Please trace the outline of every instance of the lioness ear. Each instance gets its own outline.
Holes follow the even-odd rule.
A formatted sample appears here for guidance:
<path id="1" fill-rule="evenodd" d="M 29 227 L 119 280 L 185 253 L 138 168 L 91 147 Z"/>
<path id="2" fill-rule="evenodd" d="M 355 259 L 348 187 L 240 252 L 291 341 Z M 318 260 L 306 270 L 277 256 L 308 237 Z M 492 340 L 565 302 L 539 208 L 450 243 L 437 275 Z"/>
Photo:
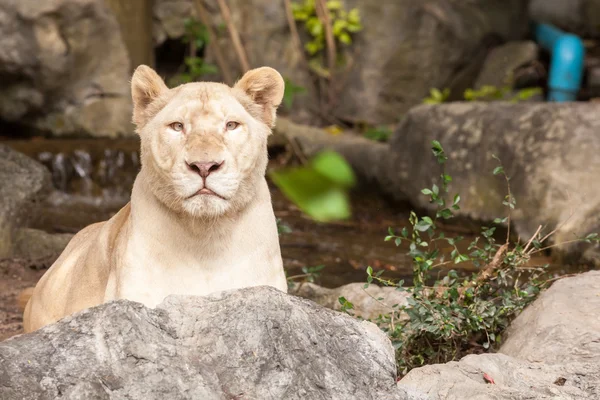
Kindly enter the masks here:
<path id="1" fill-rule="evenodd" d="M 158 74 L 151 68 L 145 65 L 139 65 L 136 69 L 133 75 L 131 83 L 132 87 L 133 113 L 133 121 L 139 128 L 145 124 L 152 115 L 148 112 L 148 106 L 162 94 L 168 90 L 168 88 Z"/>
<path id="2" fill-rule="evenodd" d="M 283 98 L 285 84 L 283 79 L 279 73 L 274 69 L 269 67 L 262 67 L 245 72 L 244 76 L 235 84 L 234 88 L 242 91 L 249 96 L 252 101 L 260 107 L 260 119 L 267 125 L 272 127 L 275 122 L 276 110 Z"/>

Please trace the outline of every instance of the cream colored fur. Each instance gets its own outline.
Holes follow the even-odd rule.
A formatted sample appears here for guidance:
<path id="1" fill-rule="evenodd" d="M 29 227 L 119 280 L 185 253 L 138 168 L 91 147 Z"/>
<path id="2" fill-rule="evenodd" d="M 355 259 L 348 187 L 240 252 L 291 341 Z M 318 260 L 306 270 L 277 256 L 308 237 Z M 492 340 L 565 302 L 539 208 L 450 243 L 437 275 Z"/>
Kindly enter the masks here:
<path id="1" fill-rule="evenodd" d="M 136 179 L 129 204 L 109 220 L 86 227 L 74 237 L 59 258 L 39 281 L 25 309 L 24 326 L 26 332 L 30 332 L 83 309 L 116 299 L 129 299 L 153 308 L 170 294 L 204 295 L 218 291 L 266 284 L 287 292 L 287 286 L 282 264 L 275 218 L 265 177 L 267 162 L 267 139 L 275 120 L 275 112 L 283 97 L 284 83 L 278 72 L 266 67 L 249 71 L 233 88 L 217 83 L 190 83 L 170 90 L 152 69 L 141 65 L 132 77 L 134 107 L 133 118 L 141 139 L 142 168 Z M 211 161 L 224 162 L 219 169 L 209 174 L 205 181 L 191 164 Z M 215 194 L 197 193 L 205 187 Z"/>

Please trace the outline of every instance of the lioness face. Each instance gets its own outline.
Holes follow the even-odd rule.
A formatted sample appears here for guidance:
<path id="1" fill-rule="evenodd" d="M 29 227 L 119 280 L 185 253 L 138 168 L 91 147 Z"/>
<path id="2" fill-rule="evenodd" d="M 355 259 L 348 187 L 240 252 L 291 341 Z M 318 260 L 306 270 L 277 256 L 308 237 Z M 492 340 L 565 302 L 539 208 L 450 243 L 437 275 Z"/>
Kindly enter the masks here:
<path id="1" fill-rule="evenodd" d="M 205 82 L 185 84 L 169 90 L 160 77 L 149 67 L 139 66 L 132 79 L 132 90 L 134 105 L 134 122 L 141 137 L 142 151 L 142 167 L 146 170 L 151 189 L 158 199 L 171 209 L 198 217 L 214 217 L 242 208 L 250 202 L 256 192 L 257 186 L 264 177 L 267 164 L 267 139 L 275 119 L 275 112 L 283 97 L 284 84 L 280 74 L 270 68 L 261 68 L 250 71 L 232 88 L 222 84 Z"/>

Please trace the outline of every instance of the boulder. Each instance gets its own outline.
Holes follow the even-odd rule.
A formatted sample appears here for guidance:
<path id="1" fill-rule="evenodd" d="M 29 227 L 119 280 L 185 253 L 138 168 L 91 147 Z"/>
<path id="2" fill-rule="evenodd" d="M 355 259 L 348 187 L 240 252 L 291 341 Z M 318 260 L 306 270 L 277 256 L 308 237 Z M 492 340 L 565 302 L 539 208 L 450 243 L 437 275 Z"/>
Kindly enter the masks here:
<path id="1" fill-rule="evenodd" d="M 404 399 L 395 386 L 396 370 L 393 349 L 388 339 L 374 324 L 323 308 L 308 300 L 288 295 L 269 287 L 257 287 L 219 293 L 205 297 L 170 296 L 154 310 L 137 303 L 123 300 L 112 302 L 83 311 L 30 334 L 17 336 L 0 343 L 0 399 L 9 400 L 64 398 L 68 399 L 111 398 L 146 399 L 364 399 Z"/>
<path id="2" fill-rule="evenodd" d="M 383 3 L 364 0 L 346 0 L 345 9 L 358 8 L 364 29 L 354 35 L 354 44 L 343 51 L 346 65 L 338 74 L 338 100 L 332 112 L 335 117 L 354 122 L 368 122 L 374 124 L 396 122 L 399 116 L 428 96 L 430 89 L 450 87 L 460 92 L 473 84 L 490 46 L 509 40 L 516 40 L 524 37 L 528 29 L 527 0 L 474 0 L 466 4 L 461 0 L 429 0 L 425 1 L 401 0 Z M 231 11 L 233 21 L 239 31 L 251 68 L 266 65 L 273 67 L 295 84 L 309 89 L 313 79 L 303 65 L 301 55 L 292 41 L 283 3 L 266 0 L 229 0 L 228 4 Z M 156 41 L 160 42 L 183 34 L 183 21 L 194 9 L 192 0 L 156 0 L 154 6 Z M 224 23 L 216 0 L 207 0 L 206 7 L 216 27 Z M 300 110 L 318 103 L 307 93 L 295 99 L 294 114 Z M 242 74 L 235 52 L 224 51 L 228 66 L 237 76 Z M 222 49 L 233 49 L 228 33 L 223 32 L 218 41 Z M 304 27 L 298 23 L 299 34 L 306 40 Z M 209 51 L 206 59 L 213 60 Z"/>
<path id="3" fill-rule="evenodd" d="M 354 308 L 348 311 L 353 315 L 362 319 L 374 321 L 381 315 L 389 314 L 393 309 L 393 305 L 405 305 L 407 302 L 407 293 L 399 291 L 392 287 L 382 287 L 372 284 L 365 288 L 363 283 L 351 283 L 335 288 L 327 288 L 311 283 L 296 284 L 290 289 L 290 293 L 302 297 L 307 298 L 325 307 L 336 310 L 340 310 L 343 308 L 338 298 L 343 297 L 353 304 Z"/>
<path id="4" fill-rule="evenodd" d="M 49 0 L 42 2 L 35 0 L 8 0 L 0 3 L 0 79 L 3 83 L 3 90 L 0 96 L 0 120 L 11 123 L 17 123 L 55 135 L 115 136 L 133 133 L 131 119 L 131 103 L 129 91 L 130 63 L 117 21 L 102 0 Z"/>
<path id="5" fill-rule="evenodd" d="M 49 171 L 42 165 L 36 161 L 1 144 L 0 145 L 0 258 L 6 257 L 12 254 L 14 244 L 13 237 L 16 228 L 26 225 L 30 217 L 35 214 L 36 203 L 42 200 L 44 196 L 50 192 L 52 185 Z"/>
<path id="6" fill-rule="evenodd" d="M 507 208 L 502 203 L 507 193 L 507 185 L 502 176 L 495 176 L 492 172 L 498 163 L 492 156 L 499 157 L 510 180 L 511 193 L 516 200 L 516 208 L 512 215 L 512 227 L 522 239 L 527 240 L 533 236 L 541 224 L 547 234 L 552 228 L 559 228 L 553 236 L 554 243 L 566 243 L 556 247 L 557 262 L 576 262 L 587 261 L 600 264 L 599 247 L 567 242 L 595 231 L 600 233 L 600 193 L 597 178 L 600 167 L 600 106 L 596 103 L 493 103 L 457 102 L 440 105 L 424 105 L 416 107 L 405 117 L 387 144 L 377 143 L 352 135 L 338 135 L 335 139 L 321 130 L 301 127 L 286 120 L 279 123 L 276 131 L 298 139 L 307 157 L 325 148 L 337 150 L 351 163 L 355 170 L 364 180 L 375 183 L 383 191 L 399 201 L 408 201 L 416 207 L 430 210 L 434 207 L 420 191 L 438 181 L 441 169 L 431 152 L 431 140 L 439 140 L 449 156 L 445 171 L 454 178 L 449 188 L 453 194 L 458 193 L 461 197 L 459 217 L 486 223 L 506 216 Z"/>
<path id="7" fill-rule="evenodd" d="M 600 271 L 592 271 L 577 276 L 560 280 L 556 282 L 514 320 L 504 337 L 505 341 L 499 352 L 533 362 L 542 362 L 552 364 L 561 364 L 573 362 L 582 362 L 600 365 Z"/>
<path id="8" fill-rule="evenodd" d="M 460 215 L 476 220 L 488 222 L 508 214 L 502 202 L 507 193 L 507 185 L 502 176 L 494 176 L 491 171 L 499 164 L 492 156 L 498 156 L 510 180 L 510 191 L 518 203 L 512 215 L 513 226 L 522 239 L 528 239 L 543 225 L 545 233 L 558 226 L 553 239 L 555 243 L 564 243 L 600 229 L 600 193 L 596 184 L 600 163 L 600 138 L 595 134 L 600 128 L 600 109 L 597 104 L 589 103 L 560 104 L 556 103 L 456 103 L 440 106 L 423 106 L 414 109 L 401 124 L 391 139 L 388 178 L 393 174 L 397 176 L 394 187 L 388 187 L 388 192 L 400 191 L 407 195 L 413 204 L 426 208 L 432 208 L 426 196 L 420 195 L 420 190 L 431 185 L 436 178 L 440 169 L 430 150 L 432 140 L 439 140 L 450 158 L 447 164 L 447 171 L 452 177 L 451 191 L 462 196 Z M 575 243 L 558 247 L 566 254 L 578 259 L 584 247 Z M 597 245 L 585 255 L 587 259 L 595 261 Z"/>
<path id="9" fill-rule="evenodd" d="M 414 369 L 399 381 L 398 387 L 408 392 L 419 393 L 427 400 L 460 400 L 464 399 L 525 400 L 559 399 L 564 400 L 600 399 L 600 390 L 598 386 L 600 374 L 595 363 L 580 363 L 560 365 L 549 365 L 524 361 L 501 354 L 467 355 L 458 362 L 430 365 Z"/>

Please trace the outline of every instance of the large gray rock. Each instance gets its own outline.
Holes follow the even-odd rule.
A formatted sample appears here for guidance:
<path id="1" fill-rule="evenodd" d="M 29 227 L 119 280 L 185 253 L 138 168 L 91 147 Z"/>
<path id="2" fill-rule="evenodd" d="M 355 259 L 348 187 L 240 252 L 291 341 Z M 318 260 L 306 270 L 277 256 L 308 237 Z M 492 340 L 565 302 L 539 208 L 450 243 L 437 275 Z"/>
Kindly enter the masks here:
<path id="1" fill-rule="evenodd" d="M 411 371 L 399 381 L 398 386 L 408 392 L 423 394 L 421 399 L 434 400 L 535 400 L 550 399 L 573 400 L 600 399 L 600 373 L 596 363 L 573 363 L 561 365 L 549 365 L 524 361 L 501 354 L 468 355 L 458 362 L 425 366 Z M 493 385 L 484 378 L 484 374 L 493 379 Z"/>
<path id="2" fill-rule="evenodd" d="M 600 230 L 600 194 L 596 180 L 600 169 L 600 138 L 596 133 L 600 128 L 600 108 L 597 104 L 587 103 L 558 104 L 554 103 L 520 104 L 496 103 L 457 103 L 440 106 L 423 106 L 412 110 L 397 130 L 390 142 L 389 170 L 385 173 L 390 180 L 395 173 L 394 185 L 387 189 L 392 193 L 396 191 L 403 193 L 416 205 L 431 208 L 427 197 L 419 194 L 421 189 L 431 185 L 438 175 L 439 167 L 430 150 L 432 140 L 439 140 L 449 156 L 447 171 L 453 178 L 451 191 L 462 196 L 460 215 L 481 221 L 489 221 L 506 215 L 506 207 L 501 203 L 508 191 L 504 178 L 491 174 L 497 163 L 492 156 L 499 156 L 510 179 L 511 191 L 517 202 L 512 218 L 514 227 L 523 240 L 530 238 L 542 224 L 547 232 L 555 227 L 560 226 L 553 238 L 557 244 Z M 576 257 L 584 247 L 574 244 L 559 247 Z M 597 258 L 593 249 L 585 258 Z"/>
<path id="3" fill-rule="evenodd" d="M 502 176 L 493 176 L 492 171 L 498 164 L 493 155 L 500 157 L 506 172 L 511 178 L 511 191 L 517 202 L 512 218 L 513 227 L 523 240 L 528 240 L 542 224 L 546 233 L 558 226 L 554 239 L 555 243 L 565 243 L 592 232 L 600 232 L 600 188 L 597 183 L 600 169 L 600 107 L 597 103 L 463 103 L 459 102 L 433 106 L 425 105 L 411 109 L 387 144 L 376 143 L 351 135 L 339 135 L 333 138 L 317 129 L 306 129 L 282 120 L 277 130 L 298 139 L 308 157 L 325 148 L 335 149 L 347 159 L 362 178 L 372 182 L 397 200 L 410 201 L 414 206 L 432 210 L 428 197 L 421 194 L 422 188 L 429 187 L 439 178 L 440 167 L 431 152 L 431 140 L 439 140 L 450 158 L 446 165 L 447 173 L 452 176 L 451 192 L 461 194 L 461 209 L 458 216 L 487 223 L 497 218 L 506 216 L 507 210 L 502 202 L 507 192 L 507 186 Z M 571 243 L 556 247 L 558 254 L 566 257 L 559 261 L 568 262 L 585 260 L 600 264 L 598 247 Z"/>
<path id="4" fill-rule="evenodd" d="M 128 82 L 130 65 L 126 49 L 122 41 L 118 23 L 102 0 L 5 0 L 0 3 L 0 79 L 3 83 L 3 89 L 0 95 L 0 119 L 10 122 L 16 122 L 49 132 L 56 136 L 65 135 L 112 136 L 133 133 L 130 121 L 131 105 Z"/>
<path id="5" fill-rule="evenodd" d="M 310 301 L 287 295 L 272 288 L 258 287 L 220 293 L 206 297 L 169 297 L 155 309 L 149 309 L 137 303 L 122 301 L 113 302 L 81 312 L 33 333 L 19 336 L 0 343 L 0 396 L 3 400 L 46 399 L 62 398 L 67 399 L 234 399 L 400 399 L 400 392 L 395 387 L 396 370 L 392 345 L 375 325 L 321 307 Z"/>
<path id="6" fill-rule="evenodd" d="M 427 96 L 431 88 L 455 87 L 458 93 L 472 85 L 483 62 L 489 45 L 503 41 L 523 38 L 528 29 L 527 0 L 474 0 L 467 3 L 462 0 L 429 0 L 425 1 L 403 0 L 377 2 L 366 0 L 346 0 L 346 9 L 358 7 L 364 29 L 354 35 L 354 43 L 344 55 L 348 67 L 338 73 L 338 99 L 332 113 L 338 118 L 356 122 L 385 123 L 396 122 L 399 116 Z M 266 0 L 229 0 L 233 21 L 240 33 L 251 67 L 267 65 L 277 69 L 284 77 L 301 86 L 310 87 L 312 79 L 304 67 L 299 53 L 291 38 L 283 3 Z M 155 37 L 157 42 L 183 34 L 183 20 L 194 13 L 193 0 L 155 0 Z M 205 5 L 216 27 L 223 23 L 216 0 L 207 0 Z M 223 51 L 233 75 L 242 74 L 234 51 Z M 294 112 L 308 104 L 319 104 L 307 94 L 295 100 Z M 222 49 L 233 49 L 228 33 L 220 35 L 219 43 Z M 301 37 L 305 35 L 304 26 L 298 24 Z"/>
<path id="7" fill-rule="evenodd" d="M 556 364 L 562 364 L 572 362 L 583 362 L 600 365 L 600 271 L 593 271 L 573 277 L 557 281 L 532 304 L 521 313 L 512 323 L 506 334 L 507 338 L 500 350 L 502 353 L 529 361 Z"/>
<path id="8" fill-rule="evenodd" d="M 50 192 L 52 185 L 49 171 L 42 165 L 36 161 L 1 144 L 0 145 L 0 258 L 11 255 L 13 250 L 13 235 L 16 228 L 27 224 L 29 218 L 35 214 L 36 203 L 42 200 L 44 196 Z"/>

